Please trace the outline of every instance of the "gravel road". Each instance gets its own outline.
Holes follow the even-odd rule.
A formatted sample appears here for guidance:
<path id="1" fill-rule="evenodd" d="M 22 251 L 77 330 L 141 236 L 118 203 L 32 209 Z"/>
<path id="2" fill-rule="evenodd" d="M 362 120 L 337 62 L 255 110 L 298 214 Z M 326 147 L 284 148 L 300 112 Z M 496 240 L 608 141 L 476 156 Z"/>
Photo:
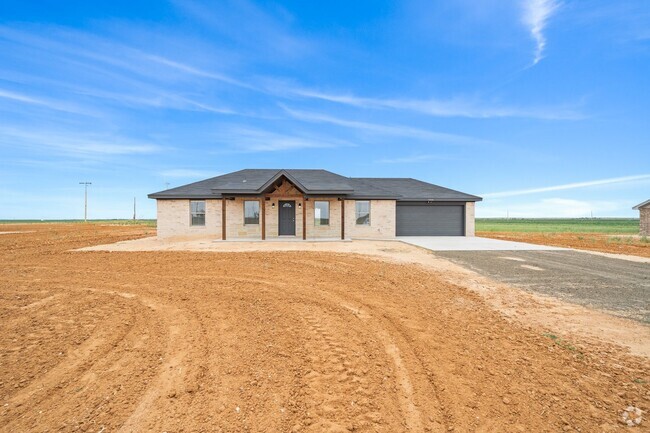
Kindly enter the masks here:
<path id="1" fill-rule="evenodd" d="M 608 310 L 622 316 L 630 317 L 647 323 L 650 322 L 650 264 L 599 256 L 577 251 L 457 251 L 455 252 L 435 252 L 435 255 L 449 259 L 456 263 L 503 282 L 536 292 L 559 297 L 567 301 Z"/>

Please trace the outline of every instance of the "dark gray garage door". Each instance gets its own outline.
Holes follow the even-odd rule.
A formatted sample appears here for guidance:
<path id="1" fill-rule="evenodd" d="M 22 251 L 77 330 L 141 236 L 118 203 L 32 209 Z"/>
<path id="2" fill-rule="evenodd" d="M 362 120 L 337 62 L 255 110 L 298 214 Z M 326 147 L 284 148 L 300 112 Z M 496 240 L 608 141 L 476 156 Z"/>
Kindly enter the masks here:
<path id="1" fill-rule="evenodd" d="M 396 232 L 397 236 L 464 236 L 464 205 L 446 205 L 422 203 L 397 203 L 396 212 Z"/>

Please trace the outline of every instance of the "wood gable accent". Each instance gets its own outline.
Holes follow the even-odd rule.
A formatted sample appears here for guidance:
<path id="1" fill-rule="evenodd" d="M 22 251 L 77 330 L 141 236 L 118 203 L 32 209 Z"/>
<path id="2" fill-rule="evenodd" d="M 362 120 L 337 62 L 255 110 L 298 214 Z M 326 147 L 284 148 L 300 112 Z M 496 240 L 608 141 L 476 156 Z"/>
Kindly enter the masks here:
<path id="1" fill-rule="evenodd" d="M 283 177 L 279 182 L 274 185 L 274 190 L 266 195 L 270 197 L 302 197 L 303 193 L 296 188 L 289 180 Z"/>

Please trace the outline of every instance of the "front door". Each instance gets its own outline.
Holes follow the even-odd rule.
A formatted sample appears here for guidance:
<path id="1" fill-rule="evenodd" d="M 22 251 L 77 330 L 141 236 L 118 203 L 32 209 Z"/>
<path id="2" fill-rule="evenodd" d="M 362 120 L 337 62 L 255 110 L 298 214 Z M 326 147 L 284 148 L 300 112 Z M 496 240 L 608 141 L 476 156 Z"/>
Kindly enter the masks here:
<path id="1" fill-rule="evenodd" d="M 279 236 L 287 235 L 294 236 L 295 234 L 295 201 L 279 201 Z"/>

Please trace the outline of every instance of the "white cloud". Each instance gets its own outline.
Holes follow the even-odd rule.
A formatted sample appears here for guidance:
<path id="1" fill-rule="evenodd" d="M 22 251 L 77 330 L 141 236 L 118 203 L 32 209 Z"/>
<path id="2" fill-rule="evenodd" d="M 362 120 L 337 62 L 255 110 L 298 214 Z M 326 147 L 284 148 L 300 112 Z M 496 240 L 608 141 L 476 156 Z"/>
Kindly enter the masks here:
<path id="1" fill-rule="evenodd" d="M 258 90 L 257 88 L 249 84 L 223 74 L 219 74 L 203 70 L 190 65 L 185 64 L 160 56 L 152 55 L 143 53 L 143 57 L 155 63 L 169 67 L 191 75 L 221 81 L 225 83 L 253 90 Z"/>
<path id="2" fill-rule="evenodd" d="M 482 194 L 481 196 L 485 198 L 489 198 L 508 197 L 548 192 L 581 188 L 609 185 L 619 183 L 624 183 L 643 181 L 650 179 L 650 174 L 642 174 L 644 175 L 639 175 L 620 177 L 589 181 L 583 182 L 571 183 L 560 185 L 520 190 L 515 190 Z"/>
<path id="3" fill-rule="evenodd" d="M 532 118 L 554 120 L 576 120 L 585 117 L 573 107 L 569 106 L 537 107 L 531 108 L 505 106 L 499 103 L 491 103 L 473 99 L 459 98 L 444 100 L 432 98 L 426 99 L 411 99 L 377 98 L 362 97 L 350 94 L 329 93 L 307 89 L 284 87 L 284 91 L 304 98 L 317 99 L 361 108 L 405 110 L 436 117 L 494 118 L 518 117 L 523 118 Z"/>
<path id="4" fill-rule="evenodd" d="M 91 157 L 148 154 L 159 152 L 164 148 L 156 144 L 108 134 L 95 134 L 73 133 L 50 131 L 28 131 L 5 127 L 0 127 L 0 145 L 14 146 L 18 145 L 26 147 L 47 150 L 82 158 Z"/>
<path id="5" fill-rule="evenodd" d="M 533 65 L 538 63 L 543 57 L 543 53 L 546 46 L 546 38 L 544 34 L 544 30 L 549 19 L 559 6 L 558 0 L 524 0 L 523 7 L 523 15 L 522 19 L 524 23 L 528 28 L 532 36 L 536 43 L 536 47 L 534 56 Z"/>
<path id="6" fill-rule="evenodd" d="M 340 126 L 379 134 L 408 137 L 426 140 L 456 144 L 486 144 L 491 143 L 490 141 L 468 136 L 427 130 L 405 126 L 400 126 L 380 124 L 349 120 L 321 114 L 294 110 L 281 105 L 288 114 L 294 118 L 300 120 L 317 123 L 326 123 Z"/>
<path id="7" fill-rule="evenodd" d="M 11 101 L 45 108 L 58 111 L 70 113 L 94 116 L 98 116 L 98 114 L 87 108 L 77 107 L 73 105 L 47 99 L 34 97 L 11 91 L 0 89 L 0 99 L 6 99 Z"/>

